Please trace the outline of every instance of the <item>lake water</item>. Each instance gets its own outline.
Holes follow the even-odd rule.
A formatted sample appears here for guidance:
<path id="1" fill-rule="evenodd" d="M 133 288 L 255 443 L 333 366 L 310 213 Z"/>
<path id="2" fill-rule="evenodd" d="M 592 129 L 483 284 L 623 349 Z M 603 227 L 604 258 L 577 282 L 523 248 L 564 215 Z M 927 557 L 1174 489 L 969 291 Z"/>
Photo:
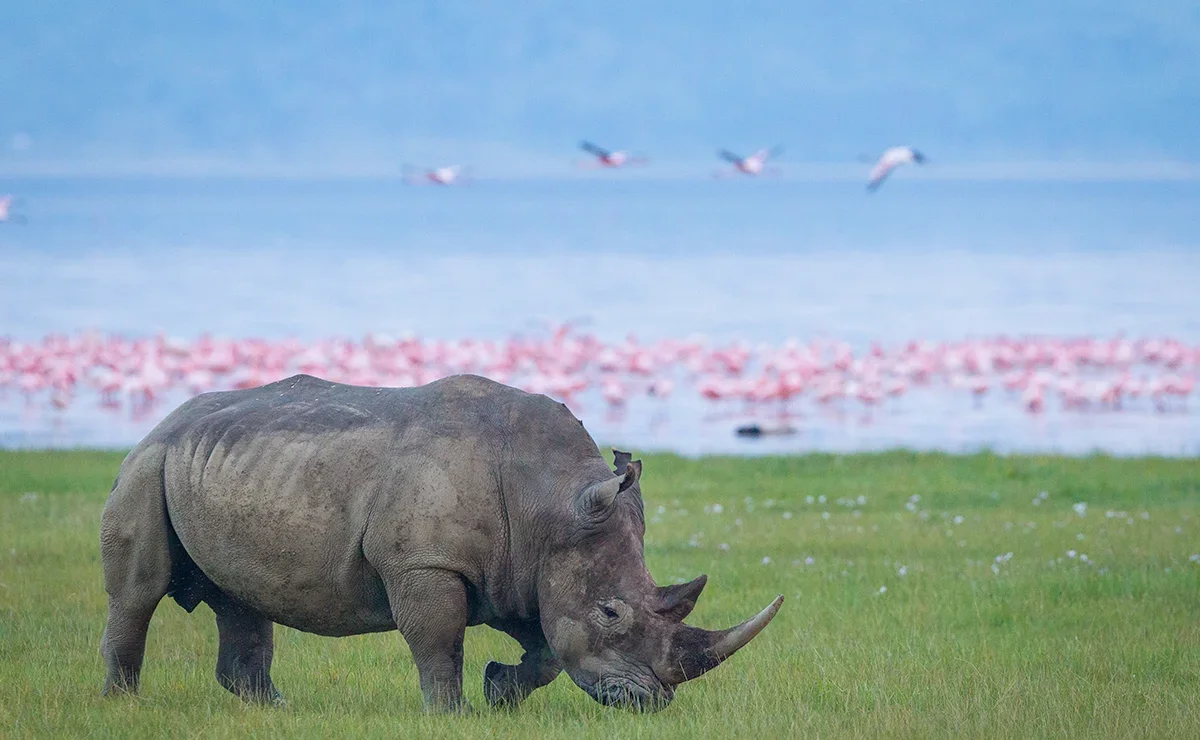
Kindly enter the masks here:
<path id="1" fill-rule="evenodd" d="M 14 192 L 26 223 L 0 224 L 0 335 L 31 341 L 47 333 L 89 329 L 131 335 L 322 338 L 417 334 L 436 338 L 499 337 L 539 331 L 546 321 L 577 320 L 586 331 L 605 339 L 687 337 L 779 343 L 791 338 L 845 340 L 861 350 L 871 341 L 949 340 L 1006 335 L 1170 337 L 1200 345 L 1200 183 L 1196 182 L 939 182 L 898 177 L 870 196 L 856 182 L 669 181 L 623 178 L 477 182 L 468 187 L 416 188 L 381 180 L 0 179 L 0 192 Z M 733 438 L 731 425 L 762 412 L 715 406 L 681 393 L 666 402 L 633 403 L 616 415 L 595 397 L 582 399 L 578 412 L 596 438 L 643 449 L 672 449 L 687 453 L 906 447 L 926 449 L 1196 454 L 1200 447 L 1197 413 L 1135 409 L 1111 413 L 1026 413 L 1016 406 L 917 392 L 870 414 L 800 407 L 794 437 L 754 442 Z M 80 402 L 63 412 L 28 404 L 11 388 L 0 397 L 0 445 L 128 445 L 171 408 L 165 403 L 140 421 Z"/>

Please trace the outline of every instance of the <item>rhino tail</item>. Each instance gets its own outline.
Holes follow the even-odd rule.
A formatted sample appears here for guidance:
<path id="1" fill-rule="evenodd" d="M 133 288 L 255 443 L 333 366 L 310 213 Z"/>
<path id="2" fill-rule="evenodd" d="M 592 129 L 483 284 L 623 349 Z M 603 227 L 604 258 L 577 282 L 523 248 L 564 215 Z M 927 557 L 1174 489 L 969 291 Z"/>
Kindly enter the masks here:
<path id="1" fill-rule="evenodd" d="M 166 595 L 174 600 L 190 614 L 200 602 L 208 599 L 219 591 L 215 584 L 199 569 L 179 540 L 173 528 L 168 522 L 168 536 L 170 543 L 172 560 L 171 575 Z"/>

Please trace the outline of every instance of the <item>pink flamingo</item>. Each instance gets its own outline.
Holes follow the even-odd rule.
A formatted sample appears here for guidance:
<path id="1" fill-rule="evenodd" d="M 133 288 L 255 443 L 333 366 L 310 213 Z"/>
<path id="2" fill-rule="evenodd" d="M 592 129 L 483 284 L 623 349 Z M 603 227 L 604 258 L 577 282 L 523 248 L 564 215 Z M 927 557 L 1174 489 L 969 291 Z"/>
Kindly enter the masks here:
<path id="1" fill-rule="evenodd" d="M 718 152 L 718 156 L 733 165 L 732 170 L 721 170 L 713 174 L 717 177 L 726 177 L 735 173 L 739 173 L 750 176 L 757 176 L 761 174 L 779 175 L 778 168 L 767 168 L 768 161 L 782 153 L 782 146 L 776 146 L 768 149 L 761 149 L 750 155 L 743 157 L 723 149 Z"/>
<path id="2" fill-rule="evenodd" d="M 967 385 L 973 396 L 975 404 L 978 407 L 981 403 L 984 396 L 990 388 L 990 384 L 987 378 L 982 376 L 973 376 L 968 380 Z"/>
<path id="3" fill-rule="evenodd" d="M 580 143 L 580 148 L 595 157 L 594 162 L 580 163 L 579 167 L 606 168 L 619 168 L 625 166 L 644 166 L 648 161 L 645 157 L 635 156 L 629 152 L 620 150 L 614 151 L 605 149 L 585 140 Z"/>
<path id="4" fill-rule="evenodd" d="M 15 198 L 11 195 L 2 195 L 0 198 L 0 223 L 12 222 L 13 223 L 24 223 L 24 217 L 12 212 L 12 207 Z"/>
<path id="5" fill-rule="evenodd" d="M 464 168 L 460 165 L 451 165 L 420 171 L 405 164 L 406 173 L 403 181 L 411 185 L 429 184 L 443 186 L 447 186 L 466 181 Z"/>
<path id="6" fill-rule="evenodd" d="M 625 388 L 617 378 L 613 377 L 606 377 L 602 385 L 602 394 L 606 402 L 612 407 L 622 406 L 626 403 L 627 397 L 627 392 Z"/>
<path id="7" fill-rule="evenodd" d="M 897 167 L 907 164 L 922 164 L 928 160 L 921 152 L 909 146 L 899 146 L 886 149 L 876 162 L 869 175 L 867 187 L 868 192 L 874 192 Z"/>
<path id="8" fill-rule="evenodd" d="M 1021 396 L 1021 403 L 1026 410 L 1031 413 L 1039 413 L 1043 411 L 1045 406 L 1044 401 L 1043 389 L 1040 385 L 1030 384 Z"/>

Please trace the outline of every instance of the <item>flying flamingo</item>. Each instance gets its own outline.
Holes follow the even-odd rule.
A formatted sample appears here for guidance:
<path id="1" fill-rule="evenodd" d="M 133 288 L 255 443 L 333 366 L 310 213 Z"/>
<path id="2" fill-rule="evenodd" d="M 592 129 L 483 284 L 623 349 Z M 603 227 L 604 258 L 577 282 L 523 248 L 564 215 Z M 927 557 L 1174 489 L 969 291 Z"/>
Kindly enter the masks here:
<path id="1" fill-rule="evenodd" d="M 445 166 L 421 171 L 405 164 L 406 173 L 403 180 L 408 184 L 415 185 L 429 184 L 445 186 L 466 181 L 464 168 L 459 165 Z"/>
<path id="2" fill-rule="evenodd" d="M 15 223 L 23 223 L 25 217 L 12 213 L 13 195 L 4 195 L 0 197 L 0 223 L 10 222 Z"/>
<path id="3" fill-rule="evenodd" d="M 720 177 L 725 177 L 739 172 L 746 175 L 755 176 L 762 174 L 778 175 L 778 168 L 767 169 L 766 165 L 771 158 L 776 157 L 782 152 L 782 146 L 776 146 L 769 149 L 761 149 L 746 157 L 742 157 L 727 150 L 719 150 L 718 156 L 733 165 L 733 170 L 720 170 L 713 176 Z"/>
<path id="4" fill-rule="evenodd" d="M 648 160 L 644 157 L 638 156 L 633 156 L 630 152 L 621 150 L 611 151 L 605 149 L 585 140 L 580 143 L 580 148 L 595 157 L 595 162 L 580 163 L 579 167 L 600 168 L 618 168 L 624 166 L 638 166 L 646 164 Z"/>
<path id="5" fill-rule="evenodd" d="M 927 159 L 925 155 L 910 146 L 900 146 L 887 149 L 879 158 L 870 172 L 867 189 L 872 192 L 878 188 L 894 169 L 905 164 L 923 164 Z"/>

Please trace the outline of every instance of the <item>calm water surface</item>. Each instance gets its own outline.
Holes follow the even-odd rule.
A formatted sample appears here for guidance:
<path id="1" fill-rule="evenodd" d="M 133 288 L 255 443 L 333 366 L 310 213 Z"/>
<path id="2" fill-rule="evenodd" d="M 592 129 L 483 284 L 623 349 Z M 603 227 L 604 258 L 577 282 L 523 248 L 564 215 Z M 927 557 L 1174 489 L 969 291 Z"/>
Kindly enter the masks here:
<path id="1" fill-rule="evenodd" d="M 870 197 L 856 183 L 676 182 L 600 178 L 584 180 L 479 183 L 463 188 L 412 188 L 386 181 L 103 180 L 0 180 L 0 191 L 15 192 L 27 223 L 0 225 L 0 335 L 26 339 L 90 328 L 129 335 L 300 337 L 420 334 L 429 337 L 501 337 L 540 330 L 542 322 L 574 319 L 600 338 L 691 336 L 766 342 L 830 337 L 855 344 L 1008 335 L 1169 336 L 1200 344 L 1200 183 L 984 183 L 895 180 Z M 577 411 L 597 438 L 640 448 L 673 449 L 687 453 L 906 447 L 927 449 L 1196 454 L 1200 446 L 1197 413 L 1159 414 L 1149 408 L 1116 413 L 1026 415 L 1016 405 L 917 392 L 866 416 L 853 407 L 830 412 L 802 404 L 791 411 L 801 434 L 764 443 L 736 440 L 730 429 L 755 413 L 740 407 L 715 407 L 683 393 L 664 403 L 644 399 L 616 416 L 596 397 L 585 397 Z M 0 445 L 130 445 L 180 399 L 169 399 L 143 420 L 106 412 L 84 399 L 62 413 L 29 405 L 11 388 L 0 397 Z"/>

